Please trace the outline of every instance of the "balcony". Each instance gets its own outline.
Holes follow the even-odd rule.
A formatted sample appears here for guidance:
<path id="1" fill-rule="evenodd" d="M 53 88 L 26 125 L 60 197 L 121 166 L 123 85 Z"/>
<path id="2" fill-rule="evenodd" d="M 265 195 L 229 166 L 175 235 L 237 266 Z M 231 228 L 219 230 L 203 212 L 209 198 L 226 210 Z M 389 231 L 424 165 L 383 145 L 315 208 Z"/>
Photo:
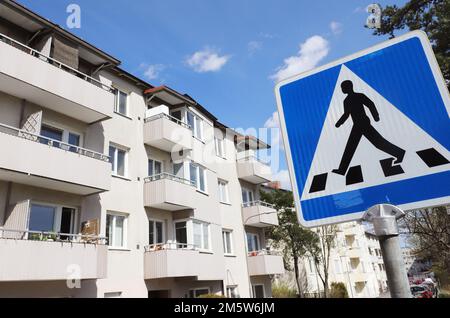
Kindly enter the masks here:
<path id="1" fill-rule="evenodd" d="M 361 256 L 361 249 L 358 247 L 348 247 L 346 255 L 350 258 L 360 258 Z"/>
<path id="2" fill-rule="evenodd" d="M 104 239 L 97 237 L 66 234 L 54 236 L 51 240 L 50 238 L 53 234 L 36 232 L 7 230 L 0 228 L 0 255 L 2 255 L 0 262 L 0 282 L 29 281 L 41 281 L 64 280 L 68 279 L 71 273 L 80 273 L 79 279 L 95 279 L 106 278 L 107 260 L 107 247 L 103 243 Z M 60 238 L 64 236 L 66 240 L 60 240 Z"/>
<path id="3" fill-rule="evenodd" d="M 86 123 L 92 123 L 111 118 L 113 114 L 114 96 L 112 88 L 85 74 L 20 43 L 0 33 L 0 86 L 2 91 L 6 93 L 58 112 Z"/>
<path id="4" fill-rule="evenodd" d="M 145 247 L 144 262 L 144 279 L 178 278 L 181 277 L 194 277 L 198 280 L 223 280 L 225 271 L 222 257 L 209 253 L 202 253 L 193 246 L 187 244 L 168 243 L 164 244 L 159 244 Z"/>
<path id="5" fill-rule="evenodd" d="M 282 256 L 273 253 L 268 251 L 260 251 L 256 252 L 252 252 L 248 253 L 248 258 L 247 258 L 249 274 L 251 276 L 276 275 L 284 273 L 284 267 L 283 260 Z"/>
<path id="6" fill-rule="evenodd" d="M 190 180 L 185 179 L 166 173 L 165 173 L 145 178 L 144 191 L 144 206 L 162 210 L 175 211 L 190 209 L 194 208 L 196 189 Z"/>
<path id="7" fill-rule="evenodd" d="M 192 133 L 187 124 L 165 113 L 159 113 L 159 114 L 146 118 L 144 125 L 144 143 L 154 147 L 171 153 L 183 150 L 192 150 Z"/>
<path id="8" fill-rule="evenodd" d="M 273 206 L 267 203 L 260 201 L 245 203 L 242 208 L 243 214 L 243 221 L 244 225 L 252 226 L 257 227 L 264 227 L 277 226 L 279 225 L 278 220 L 277 212 Z"/>
<path id="9" fill-rule="evenodd" d="M 352 272 L 351 273 L 351 278 L 354 283 L 359 283 L 366 282 L 368 279 L 368 274 L 360 271 L 354 271 Z"/>
<path id="10" fill-rule="evenodd" d="M 0 124 L 0 144 L 6 155 L 0 156 L 0 180 L 3 180 L 43 188 L 81 195 L 88 195 L 106 191 L 110 189 L 111 167 L 108 156 L 89 150 L 37 135 L 32 134 L 10 126 Z"/>
<path id="11" fill-rule="evenodd" d="M 238 153 L 237 159 L 237 163 L 238 177 L 242 180 L 249 182 L 253 184 L 257 184 L 266 183 L 271 181 L 271 170 L 270 166 L 264 163 L 257 159 L 252 150 L 248 152 Z"/>

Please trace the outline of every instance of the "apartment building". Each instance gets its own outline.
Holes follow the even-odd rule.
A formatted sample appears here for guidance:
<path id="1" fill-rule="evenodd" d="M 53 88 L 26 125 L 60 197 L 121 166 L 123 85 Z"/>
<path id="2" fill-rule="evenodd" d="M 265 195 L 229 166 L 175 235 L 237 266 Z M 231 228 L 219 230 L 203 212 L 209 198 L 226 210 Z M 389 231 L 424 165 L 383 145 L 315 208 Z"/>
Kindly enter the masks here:
<path id="1" fill-rule="evenodd" d="M 386 273 L 378 241 L 375 236 L 367 232 L 363 224 L 359 222 L 350 222 L 337 225 L 338 231 L 336 236 L 335 245 L 330 254 L 329 281 L 329 285 L 333 282 L 343 282 L 346 286 L 350 298 L 375 298 L 387 291 L 387 282 Z M 305 259 L 305 268 L 308 285 L 308 292 L 314 295 L 323 292 L 323 285 L 314 266 L 313 260 L 309 259 Z"/>
<path id="2" fill-rule="evenodd" d="M 6 152 L 0 158 L 0 297 L 196 297 L 209 293 L 235 297 L 271 297 L 271 277 L 284 272 L 282 258 L 266 249 L 265 228 L 279 225 L 276 213 L 272 206 L 260 201 L 259 192 L 261 185 L 270 181 L 270 167 L 258 159 L 258 152 L 270 147 L 255 137 L 240 135 L 220 122 L 217 118 L 191 97 L 165 86 L 155 87 L 121 69 L 120 61 L 13 1 L 7 0 L 0 3 L 0 144 Z"/>

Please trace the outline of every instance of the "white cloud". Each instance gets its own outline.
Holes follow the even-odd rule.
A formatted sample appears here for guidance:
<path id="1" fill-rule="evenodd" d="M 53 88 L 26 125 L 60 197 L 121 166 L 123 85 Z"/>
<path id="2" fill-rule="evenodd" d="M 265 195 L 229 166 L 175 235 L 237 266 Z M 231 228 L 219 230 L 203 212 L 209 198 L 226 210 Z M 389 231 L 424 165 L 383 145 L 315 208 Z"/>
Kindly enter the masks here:
<path id="1" fill-rule="evenodd" d="M 248 46 L 248 49 L 249 55 L 252 55 L 258 51 L 262 49 L 263 45 L 263 42 L 259 41 L 250 41 L 247 46 Z"/>
<path id="2" fill-rule="evenodd" d="M 304 72 L 313 68 L 324 58 L 328 55 L 329 51 L 329 44 L 327 40 L 322 37 L 318 35 L 314 35 L 306 40 L 306 41 L 300 44 L 300 49 L 298 55 L 289 57 L 284 60 L 284 65 L 278 68 L 276 73 L 271 76 L 271 78 L 277 81 L 280 81 L 294 75 Z"/>
<path id="3" fill-rule="evenodd" d="M 205 48 L 204 50 L 195 52 L 195 53 L 186 59 L 186 64 L 193 68 L 195 72 L 201 73 L 210 72 L 216 72 L 221 70 L 229 60 L 232 56 L 226 55 L 220 56 L 216 50 L 209 48 Z"/>
<path id="4" fill-rule="evenodd" d="M 149 80 L 153 80 L 159 78 L 160 74 L 165 68 L 166 67 L 162 64 L 146 65 L 148 64 L 141 64 L 141 66 L 144 70 L 144 77 Z"/>
<path id="5" fill-rule="evenodd" d="M 337 21 L 332 21 L 330 24 L 330 28 L 333 33 L 333 34 L 337 35 L 343 32 L 343 27 L 342 23 L 336 22 Z"/>
<path id="6" fill-rule="evenodd" d="M 270 143 L 272 147 L 272 151 L 276 151 L 278 149 L 284 151 L 284 145 L 281 132 L 280 125 L 279 113 L 278 112 L 274 112 L 271 117 L 267 119 L 264 125 L 264 128 L 270 129 L 270 134 L 271 138 Z"/>
<path id="7" fill-rule="evenodd" d="M 279 181 L 281 184 L 281 188 L 287 190 L 292 190 L 292 187 L 288 170 L 281 170 L 274 174 L 272 174 L 272 180 L 275 181 Z"/>

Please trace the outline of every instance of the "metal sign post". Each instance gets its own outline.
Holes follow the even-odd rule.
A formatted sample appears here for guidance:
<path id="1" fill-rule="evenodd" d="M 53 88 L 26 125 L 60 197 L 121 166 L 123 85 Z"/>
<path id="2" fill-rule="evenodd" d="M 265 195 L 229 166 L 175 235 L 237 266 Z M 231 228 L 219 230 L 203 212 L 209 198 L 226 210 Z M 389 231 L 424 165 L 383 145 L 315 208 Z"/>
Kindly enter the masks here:
<path id="1" fill-rule="evenodd" d="M 412 298 L 409 286 L 409 282 L 405 268 L 400 246 L 398 225 L 397 220 L 405 216 L 405 212 L 395 206 L 387 204 L 380 204 L 372 207 L 365 213 L 363 219 L 373 224 L 376 235 L 379 241 L 386 270 L 388 282 L 391 298 Z"/>

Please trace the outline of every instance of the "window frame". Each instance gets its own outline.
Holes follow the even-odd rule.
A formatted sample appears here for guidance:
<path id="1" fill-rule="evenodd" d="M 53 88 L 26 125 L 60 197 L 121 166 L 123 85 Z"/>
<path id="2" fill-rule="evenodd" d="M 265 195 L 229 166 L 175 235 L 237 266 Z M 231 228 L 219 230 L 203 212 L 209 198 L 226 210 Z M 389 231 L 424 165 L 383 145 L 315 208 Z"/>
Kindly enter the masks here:
<path id="1" fill-rule="evenodd" d="M 226 148 L 225 139 L 215 136 L 214 138 L 215 146 L 216 156 L 223 159 L 226 159 Z"/>
<path id="2" fill-rule="evenodd" d="M 189 163 L 189 175 L 190 173 L 189 179 L 195 186 L 197 190 L 198 191 L 205 194 L 208 194 L 207 172 L 207 168 L 204 167 L 192 161 L 190 162 Z M 192 168 L 196 169 L 195 170 L 195 182 L 192 178 Z M 203 178 L 204 189 L 201 189 L 201 175 Z M 202 171 L 203 173 L 200 172 Z"/>
<path id="3" fill-rule="evenodd" d="M 166 235 L 165 222 L 166 221 L 157 219 L 151 218 L 148 219 L 149 225 L 149 234 L 148 238 L 149 240 L 148 244 L 150 245 L 154 245 L 163 244 L 166 242 Z M 162 235 L 162 242 L 157 242 L 157 230 L 156 223 L 160 223 L 162 226 L 161 225 Z M 153 237 L 154 243 L 150 243 L 150 222 L 153 222 Z"/>
<path id="4" fill-rule="evenodd" d="M 112 216 L 114 221 L 112 227 L 113 231 L 111 235 L 112 235 L 112 240 L 115 245 L 114 233 L 116 226 L 116 218 L 118 217 L 122 217 L 124 218 L 123 225 L 122 242 L 122 246 L 111 245 L 111 243 L 109 239 L 109 237 L 107 237 L 108 243 L 108 249 L 117 250 L 127 250 L 128 244 L 128 222 L 129 214 L 118 212 L 111 211 L 107 211 L 106 215 L 106 219 L 108 216 Z M 105 223 L 107 228 L 107 218 Z M 105 232 L 105 237 L 106 235 L 106 230 Z"/>
<path id="5" fill-rule="evenodd" d="M 254 191 L 249 189 L 245 187 L 242 187 L 242 201 L 244 205 L 244 206 L 253 202 L 255 202 L 255 196 Z M 247 193 L 247 196 L 249 200 L 247 201 L 248 202 L 244 201 L 244 193 Z M 250 193 L 252 198 L 250 201 Z"/>
<path id="6" fill-rule="evenodd" d="M 61 142 L 67 144 L 69 144 L 75 147 L 84 147 L 84 138 L 83 133 L 77 130 L 75 130 L 70 127 L 53 122 L 54 121 L 43 120 L 41 124 L 40 131 L 40 135 L 44 137 L 45 138 L 49 138 L 42 135 L 42 130 L 44 126 L 45 126 L 51 129 L 61 131 L 62 133 L 61 138 Z M 79 144 L 77 145 L 73 145 L 69 143 L 70 134 L 75 135 L 79 137 Z"/>
<path id="7" fill-rule="evenodd" d="M 233 234 L 233 230 L 226 229 L 222 229 L 222 235 L 224 254 L 226 256 L 233 256 L 234 254 L 234 249 Z M 229 235 L 230 245 L 229 247 L 226 239 L 226 235 Z"/>
<path id="8" fill-rule="evenodd" d="M 264 298 L 266 298 L 266 295 L 265 288 L 264 284 L 252 284 L 253 299 L 254 298 L 256 298 L 256 294 L 255 289 L 257 287 L 262 287 L 263 297 Z"/>
<path id="9" fill-rule="evenodd" d="M 62 212 L 64 208 L 66 208 L 74 210 L 73 218 L 71 227 L 72 227 L 71 233 L 61 233 L 64 234 L 77 234 L 77 230 L 75 230 L 80 228 L 80 211 L 78 208 L 68 205 L 55 204 L 39 201 L 31 201 L 29 205 L 28 217 L 27 218 L 27 230 L 30 231 L 30 224 L 32 209 L 33 205 L 44 207 L 53 208 L 55 212 L 54 211 L 53 224 L 53 228 L 50 232 L 60 233 L 61 227 Z"/>
<path id="10" fill-rule="evenodd" d="M 124 147 L 114 143 L 110 143 L 109 146 L 108 153 L 111 157 L 110 159 L 112 167 L 112 176 L 122 178 L 128 178 L 128 164 L 129 148 Z M 118 155 L 119 151 L 124 152 L 124 175 L 120 175 L 117 170 L 118 168 Z M 111 153 L 111 148 L 114 148 L 114 158 L 112 158 Z"/>
<path id="11" fill-rule="evenodd" d="M 192 245 L 197 249 L 200 251 L 206 252 L 210 252 L 212 251 L 211 240 L 211 232 L 210 223 L 205 222 L 197 220 L 192 220 Z M 199 224 L 201 229 L 200 238 L 201 236 L 201 242 L 199 247 L 195 243 L 195 224 Z M 205 233 L 207 234 L 207 249 L 205 246 Z M 206 227 L 206 231 L 205 232 L 205 227 Z"/>
<path id="12" fill-rule="evenodd" d="M 150 161 L 152 161 L 152 169 L 155 173 L 156 163 L 159 163 L 160 165 L 160 170 L 161 170 L 160 174 L 164 173 L 164 163 L 163 161 L 151 158 L 148 158 L 148 170 L 150 170 Z M 149 175 L 148 177 L 159 175 L 154 173 L 153 175 Z"/>
<path id="13" fill-rule="evenodd" d="M 246 248 L 247 246 L 247 251 L 248 253 L 257 252 L 261 251 L 261 244 L 260 235 L 256 233 L 247 232 L 246 235 L 247 241 Z M 259 247 L 254 250 L 250 250 L 248 244 L 249 241 L 248 240 L 249 237 L 256 237 L 257 240 L 256 241 L 258 246 Z M 255 241 L 253 239 L 252 242 L 252 246 Z M 253 246 L 252 247 L 253 249 Z"/>
<path id="14" fill-rule="evenodd" d="M 117 87 L 114 87 L 115 93 L 116 91 L 114 98 L 115 101 L 114 106 L 114 112 L 118 114 L 126 117 L 130 117 L 129 114 L 129 98 L 130 94 L 124 90 L 121 89 Z M 120 95 L 121 93 L 125 95 L 126 95 L 125 104 L 125 114 L 121 112 L 120 111 Z"/>
<path id="15" fill-rule="evenodd" d="M 218 179 L 218 192 L 219 202 L 222 203 L 226 204 L 230 204 L 229 189 L 229 182 L 225 180 L 221 179 Z M 225 198 L 222 197 L 223 193 L 225 196 Z M 223 190 L 224 192 L 221 191 Z"/>

